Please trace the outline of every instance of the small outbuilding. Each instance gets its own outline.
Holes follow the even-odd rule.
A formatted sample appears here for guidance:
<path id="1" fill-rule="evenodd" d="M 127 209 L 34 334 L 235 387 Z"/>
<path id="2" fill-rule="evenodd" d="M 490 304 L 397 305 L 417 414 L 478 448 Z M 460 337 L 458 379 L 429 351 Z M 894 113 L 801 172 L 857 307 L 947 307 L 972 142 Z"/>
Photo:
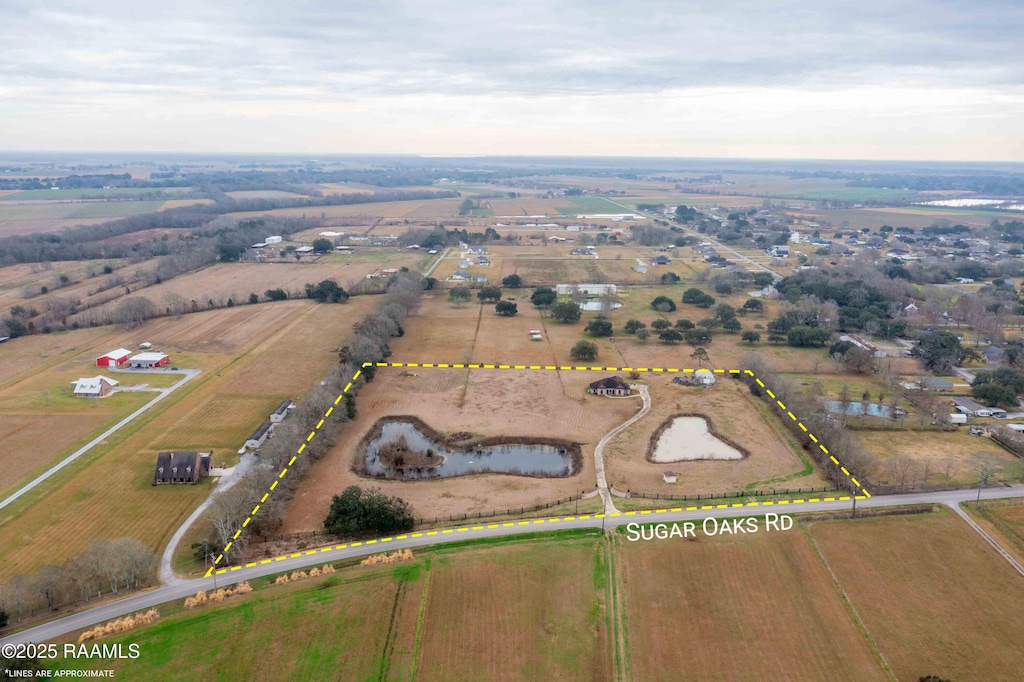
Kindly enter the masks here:
<path id="1" fill-rule="evenodd" d="M 594 382 L 589 385 L 587 392 L 592 394 L 599 395 L 624 396 L 630 394 L 630 387 L 620 376 L 612 376 Z"/>
<path id="2" fill-rule="evenodd" d="M 273 425 L 271 421 L 266 421 L 252 433 L 245 443 L 246 447 L 250 449 L 255 449 L 261 447 L 266 440 L 272 435 L 273 429 Z"/>
<path id="3" fill-rule="evenodd" d="M 294 403 L 290 400 L 286 400 L 282 401 L 269 416 L 270 421 L 275 424 L 280 423 L 285 419 L 290 409 L 294 407 Z"/>
<path id="4" fill-rule="evenodd" d="M 194 484 L 202 477 L 208 475 L 210 470 L 210 453 L 202 453 L 195 451 L 164 451 L 158 453 L 153 485 L 172 484 Z"/>
<path id="5" fill-rule="evenodd" d="M 123 348 L 120 348 L 109 352 L 97 358 L 96 361 L 97 366 L 104 367 L 118 367 L 127 362 L 131 355 L 131 351 Z"/>
<path id="6" fill-rule="evenodd" d="M 662 477 L 664 483 L 671 484 L 675 484 L 677 481 L 677 476 L 675 472 L 669 471 L 664 471 Z"/>

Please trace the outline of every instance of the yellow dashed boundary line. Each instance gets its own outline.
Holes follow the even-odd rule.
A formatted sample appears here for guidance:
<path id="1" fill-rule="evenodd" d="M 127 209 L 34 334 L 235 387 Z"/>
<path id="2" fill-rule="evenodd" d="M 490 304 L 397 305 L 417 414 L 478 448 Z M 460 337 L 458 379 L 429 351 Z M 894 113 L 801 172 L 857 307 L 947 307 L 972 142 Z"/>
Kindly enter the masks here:
<path id="1" fill-rule="evenodd" d="M 653 514 L 737 507 L 748 507 L 840 501 L 871 498 L 870 494 L 860 483 L 818 439 L 751 370 L 725 369 L 638 367 L 575 366 L 559 365 L 518 365 L 483 363 L 426 363 L 378 362 L 362 364 L 364 368 L 368 366 L 399 368 L 482 369 L 560 371 L 638 372 L 653 373 L 703 373 L 748 375 L 775 401 L 781 412 L 797 423 L 799 427 L 860 490 L 861 495 L 804 500 L 786 500 L 695 506 L 655 510 L 631 511 L 607 515 L 611 517 Z M 604 513 L 574 517 L 551 518 L 500 524 L 505 527 L 516 525 L 532 525 L 592 518 L 604 518 Z M 396 538 L 389 537 L 307 551 L 306 555 L 372 544 L 389 542 Z M 242 531 L 238 530 L 204 576 L 209 577 L 215 570 L 219 574 L 240 569 L 242 565 L 221 569 L 215 569 Z M 306 446 L 318 433 L 333 410 L 331 406 L 296 451 L 296 455 L 302 454 Z M 279 483 L 276 479 L 242 524 L 242 528 L 247 527 Z M 425 532 L 428 536 L 484 530 L 482 526 L 475 526 Z M 356 371 L 351 380 L 332 403 L 337 406 L 363 373 L 361 369 Z M 302 552 L 270 559 L 260 560 L 260 564 L 303 556 Z M 277 479 L 283 479 L 297 459 L 294 455 L 279 474 Z M 412 533 L 408 537 L 421 537 L 425 533 Z M 490 524 L 487 528 L 497 528 L 498 524 Z M 253 562 L 244 566 L 251 567 L 258 564 Z M 397 536 L 403 540 L 407 536 Z"/>

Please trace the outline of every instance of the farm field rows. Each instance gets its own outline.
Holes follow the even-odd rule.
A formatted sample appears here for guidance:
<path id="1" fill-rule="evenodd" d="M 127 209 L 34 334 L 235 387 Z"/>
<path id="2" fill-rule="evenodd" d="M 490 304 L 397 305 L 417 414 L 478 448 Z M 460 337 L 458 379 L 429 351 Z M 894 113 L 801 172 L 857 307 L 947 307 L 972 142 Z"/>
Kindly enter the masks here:
<path id="1" fill-rule="evenodd" d="M 425 548 L 393 567 L 340 567 L 335 574 L 270 587 L 271 578 L 254 581 L 255 592 L 191 612 L 170 604 L 159 623 L 105 639 L 103 643 L 138 642 L 149 655 L 113 663 L 123 675 L 176 680 L 174 663 L 202 641 L 213 650 L 211 665 L 242 671 L 250 680 L 342 670 L 347 679 L 611 679 L 623 675 L 636 680 L 775 679 L 917 679 L 928 674 L 962 681 L 1015 680 L 1024 649 L 1019 637 L 1023 588 L 1010 567 L 957 517 L 942 510 L 921 514 L 838 520 L 797 519 L 789 531 L 756 533 L 629 542 L 625 531 L 572 531 Z M 110 666 L 110 662 L 64 662 L 59 665 Z M 299 634 L 269 640 L 271 630 Z"/>
<path id="2" fill-rule="evenodd" d="M 204 369 L 202 373 L 105 444 L 74 463 L 54 479 L 5 510 L 0 529 L 0 576 L 33 571 L 45 563 L 57 563 L 82 552 L 89 542 L 116 538 L 129 533 L 154 549 L 159 549 L 193 508 L 208 494 L 211 485 L 151 487 L 156 450 L 166 447 L 182 448 L 190 445 L 214 451 L 214 464 L 231 463 L 247 433 L 265 420 L 270 409 L 285 397 L 296 398 L 337 360 L 334 349 L 349 332 L 351 325 L 371 308 L 372 297 L 355 297 L 346 305 L 319 305 L 304 300 L 232 308 L 152 321 L 135 332 L 109 334 L 77 356 L 59 355 L 61 366 L 69 371 L 94 371 L 93 357 L 116 346 L 135 347 L 144 337 L 182 366 Z M 281 365 L 282 353 L 301 355 L 302 363 Z M 215 412 L 230 422 L 227 428 L 209 422 L 208 415 Z M 38 336 L 8 342 L 11 349 Z"/>

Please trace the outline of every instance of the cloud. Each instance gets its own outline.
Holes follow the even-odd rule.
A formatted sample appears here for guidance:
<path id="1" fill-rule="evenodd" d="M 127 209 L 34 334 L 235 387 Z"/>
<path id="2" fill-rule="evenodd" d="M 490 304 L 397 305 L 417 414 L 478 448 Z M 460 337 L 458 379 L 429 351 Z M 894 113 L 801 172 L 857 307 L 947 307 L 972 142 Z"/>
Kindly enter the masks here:
<path id="1" fill-rule="evenodd" d="M 698 87 L 890 85 L 918 86 L 1015 85 L 1024 83 L 1016 32 L 1024 22 L 1024 3 L 984 0 L 967 5 L 959 2 L 815 2 L 784 0 L 773 2 L 594 2 L 590 1 L 481 3 L 477 1 L 338 3 L 279 3 L 274 7 L 248 2 L 138 3 L 134 2 L 42 3 L 7 0 L 9 20 L 0 24 L 5 59 L 0 62 L 0 83 L 34 97 L 162 90 L 180 97 L 269 99 L 299 95 L 338 99 L 380 94 L 515 95 L 650 93 Z"/>

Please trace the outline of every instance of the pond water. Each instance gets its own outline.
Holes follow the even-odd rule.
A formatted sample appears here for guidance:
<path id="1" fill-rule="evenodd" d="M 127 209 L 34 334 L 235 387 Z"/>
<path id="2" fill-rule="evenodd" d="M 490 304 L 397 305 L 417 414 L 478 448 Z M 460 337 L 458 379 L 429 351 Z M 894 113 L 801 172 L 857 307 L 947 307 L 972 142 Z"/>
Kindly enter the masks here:
<path id="1" fill-rule="evenodd" d="M 707 421 L 703 417 L 687 416 L 675 417 L 668 428 L 664 429 L 656 442 L 652 457 L 655 462 L 674 462 L 698 460 L 738 460 L 743 458 L 742 452 L 713 435 L 709 430 Z"/>
<path id="2" fill-rule="evenodd" d="M 483 446 L 462 450 L 456 449 L 437 443 L 421 432 L 412 423 L 399 421 L 383 423 L 380 435 L 369 442 L 364 453 L 366 473 L 371 476 L 405 480 L 447 477 L 475 473 L 491 472 L 524 475 L 539 475 L 547 477 L 565 477 L 571 475 L 572 463 L 570 454 L 563 448 L 553 445 L 531 444 L 504 444 Z M 383 445 L 400 441 L 403 437 L 411 450 L 425 452 L 429 450 L 444 459 L 439 465 L 427 468 L 397 468 L 388 466 L 381 461 L 379 453 Z"/>
<path id="3" fill-rule="evenodd" d="M 859 416 L 864 415 L 890 419 L 892 414 L 892 410 L 890 406 L 875 403 L 857 402 L 849 402 L 846 408 L 846 414 L 850 416 Z M 827 410 L 832 413 L 843 413 L 843 405 L 841 401 L 835 400 L 825 402 Z"/>

